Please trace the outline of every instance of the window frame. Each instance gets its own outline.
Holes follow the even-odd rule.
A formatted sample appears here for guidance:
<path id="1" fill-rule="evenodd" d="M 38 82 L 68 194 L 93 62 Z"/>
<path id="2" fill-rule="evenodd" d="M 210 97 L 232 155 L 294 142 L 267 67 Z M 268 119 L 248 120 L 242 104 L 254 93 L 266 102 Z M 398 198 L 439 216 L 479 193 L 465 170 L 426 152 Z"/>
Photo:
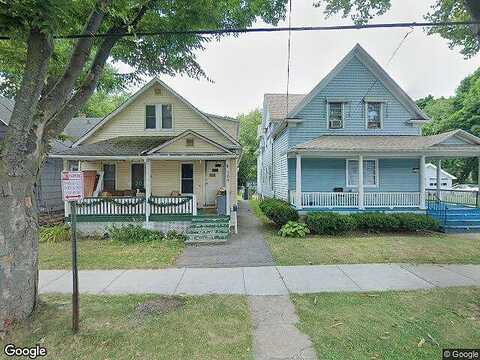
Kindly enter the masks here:
<path id="1" fill-rule="evenodd" d="M 328 101 L 327 102 L 326 109 L 327 113 L 327 117 L 326 115 L 327 121 L 327 129 L 330 130 L 343 130 L 345 127 L 345 102 L 341 101 L 337 101 L 332 100 Z M 330 104 L 333 104 L 340 104 L 341 106 L 341 114 L 342 120 L 341 118 L 342 123 L 342 127 L 340 128 L 331 128 L 330 125 Z"/>
<path id="2" fill-rule="evenodd" d="M 130 180 L 129 178 L 130 186 L 130 190 L 134 190 L 133 181 L 133 169 L 134 165 L 143 165 L 143 183 L 144 187 L 143 188 L 146 192 L 146 186 L 145 188 L 146 182 L 146 167 L 144 162 L 131 162 L 130 165 L 129 169 L 130 171 Z"/>
<path id="3" fill-rule="evenodd" d="M 102 183 L 102 191 L 111 191 L 109 190 L 105 190 L 105 170 L 104 166 L 107 165 L 113 165 L 115 168 L 115 189 L 112 191 L 117 191 L 118 179 L 118 168 L 117 163 L 113 162 L 103 162 L 102 165 L 103 176 Z"/>
<path id="4" fill-rule="evenodd" d="M 378 159 L 370 158 L 365 158 L 364 160 L 363 158 L 364 165 L 364 169 L 366 168 L 365 166 L 365 162 L 370 161 L 374 161 L 375 163 L 375 180 L 376 180 L 375 184 L 371 185 L 369 184 L 365 184 L 365 180 L 364 182 L 364 188 L 378 188 L 379 186 L 380 180 L 379 165 L 379 161 Z M 356 185 L 352 184 L 349 183 L 349 162 L 354 161 L 358 162 L 358 159 L 347 159 L 346 162 L 346 187 L 349 188 L 358 188 L 358 183 Z M 357 170 L 358 168 L 358 163 L 357 165 Z M 364 178 L 365 179 L 365 175 Z M 358 178 L 357 181 L 358 182 Z"/>
<path id="5" fill-rule="evenodd" d="M 195 193 L 195 163 L 190 161 L 191 162 L 180 162 L 180 167 L 179 171 L 180 175 L 179 178 L 180 182 L 179 187 L 179 192 L 183 195 L 194 195 Z M 183 174 L 182 167 L 185 163 L 186 166 L 187 164 L 192 165 L 192 193 L 184 193 L 182 192 Z"/>
<path id="6" fill-rule="evenodd" d="M 384 127 L 384 103 L 383 101 L 373 100 L 366 100 L 364 104 L 365 129 L 368 130 L 382 130 Z M 369 122 L 368 115 L 368 104 L 378 103 L 380 106 L 380 127 L 373 128 L 369 128 L 368 126 Z"/>
<path id="7" fill-rule="evenodd" d="M 173 103 L 158 103 L 154 104 L 148 103 L 150 104 L 145 104 L 144 121 L 144 131 L 158 131 L 169 132 L 174 131 L 174 123 L 175 125 L 174 116 L 174 108 Z M 171 128 L 163 128 L 163 106 L 171 106 L 171 121 L 172 125 Z M 147 128 L 147 106 L 155 106 L 155 128 Z"/>

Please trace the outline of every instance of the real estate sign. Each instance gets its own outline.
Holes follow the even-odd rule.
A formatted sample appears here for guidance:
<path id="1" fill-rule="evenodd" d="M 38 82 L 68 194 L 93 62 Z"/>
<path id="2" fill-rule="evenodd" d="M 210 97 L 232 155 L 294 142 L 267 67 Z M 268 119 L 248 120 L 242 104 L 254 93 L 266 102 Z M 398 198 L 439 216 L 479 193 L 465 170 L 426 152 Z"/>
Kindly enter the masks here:
<path id="1" fill-rule="evenodd" d="M 75 201 L 82 200 L 84 196 L 84 179 L 82 171 L 63 171 L 61 177 L 62 187 L 63 201 Z"/>

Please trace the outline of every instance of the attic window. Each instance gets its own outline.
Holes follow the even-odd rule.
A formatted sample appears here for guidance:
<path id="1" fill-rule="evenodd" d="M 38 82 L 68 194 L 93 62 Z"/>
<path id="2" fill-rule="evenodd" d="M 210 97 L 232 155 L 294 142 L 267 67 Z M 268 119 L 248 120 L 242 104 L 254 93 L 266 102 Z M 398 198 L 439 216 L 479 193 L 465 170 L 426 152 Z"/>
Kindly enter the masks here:
<path id="1" fill-rule="evenodd" d="M 186 141 L 186 146 L 189 147 L 193 147 L 194 145 L 194 139 L 192 138 L 187 138 Z"/>

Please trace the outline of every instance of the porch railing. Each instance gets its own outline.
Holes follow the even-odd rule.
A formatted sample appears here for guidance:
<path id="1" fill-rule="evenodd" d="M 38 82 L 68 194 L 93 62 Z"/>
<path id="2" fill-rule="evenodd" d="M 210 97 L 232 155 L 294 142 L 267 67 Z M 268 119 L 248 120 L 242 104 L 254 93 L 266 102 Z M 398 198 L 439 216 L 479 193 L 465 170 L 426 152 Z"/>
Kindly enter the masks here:
<path id="1" fill-rule="evenodd" d="M 195 196 L 180 196 L 176 197 L 162 196 L 152 196 L 148 199 L 141 197 L 89 197 L 77 202 L 77 215 L 112 215 L 139 216 L 145 216 L 149 210 L 150 215 L 196 215 L 197 212 Z"/>
<path id="2" fill-rule="evenodd" d="M 80 215 L 145 215 L 146 203 L 146 199 L 139 197 L 89 197 L 77 202 L 77 214 Z"/>
<path id="3" fill-rule="evenodd" d="M 181 196 L 177 197 L 159 196 L 151 196 L 149 201 L 150 207 L 150 214 L 153 215 L 196 215 L 196 202 L 194 196 Z"/>
<path id="4" fill-rule="evenodd" d="M 463 190 L 455 189 L 440 189 L 440 193 L 439 200 L 445 203 L 460 205 L 470 206 L 475 207 L 480 207 L 480 192 L 478 191 Z M 426 191 L 428 196 L 431 198 L 433 197 L 438 198 L 436 189 L 427 189 Z"/>
<path id="5" fill-rule="evenodd" d="M 359 206 L 359 197 L 357 192 L 302 192 L 302 207 L 305 208 L 355 208 Z M 395 208 L 404 207 L 420 207 L 420 192 L 364 192 L 364 207 L 368 208 L 379 207 Z M 296 195 L 296 191 L 290 191 L 289 196 L 289 200 L 291 204 L 295 204 Z"/>
<path id="6" fill-rule="evenodd" d="M 419 207 L 420 203 L 420 192 L 365 192 L 364 195 L 364 207 L 388 207 L 392 208 L 399 207 Z"/>

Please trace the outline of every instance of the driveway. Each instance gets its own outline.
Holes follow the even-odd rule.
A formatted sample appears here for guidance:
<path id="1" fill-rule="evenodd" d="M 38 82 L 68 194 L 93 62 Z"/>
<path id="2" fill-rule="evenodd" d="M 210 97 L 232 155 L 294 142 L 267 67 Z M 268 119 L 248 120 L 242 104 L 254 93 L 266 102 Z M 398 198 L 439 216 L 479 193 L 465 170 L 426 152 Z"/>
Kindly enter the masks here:
<path id="1" fill-rule="evenodd" d="M 263 226 L 250 208 L 248 201 L 239 201 L 238 222 L 238 234 L 231 235 L 230 239 L 226 244 L 218 245 L 196 245 L 188 246 L 176 262 L 177 267 L 237 267 L 268 266 L 275 265 L 268 245 L 263 237 Z"/>

